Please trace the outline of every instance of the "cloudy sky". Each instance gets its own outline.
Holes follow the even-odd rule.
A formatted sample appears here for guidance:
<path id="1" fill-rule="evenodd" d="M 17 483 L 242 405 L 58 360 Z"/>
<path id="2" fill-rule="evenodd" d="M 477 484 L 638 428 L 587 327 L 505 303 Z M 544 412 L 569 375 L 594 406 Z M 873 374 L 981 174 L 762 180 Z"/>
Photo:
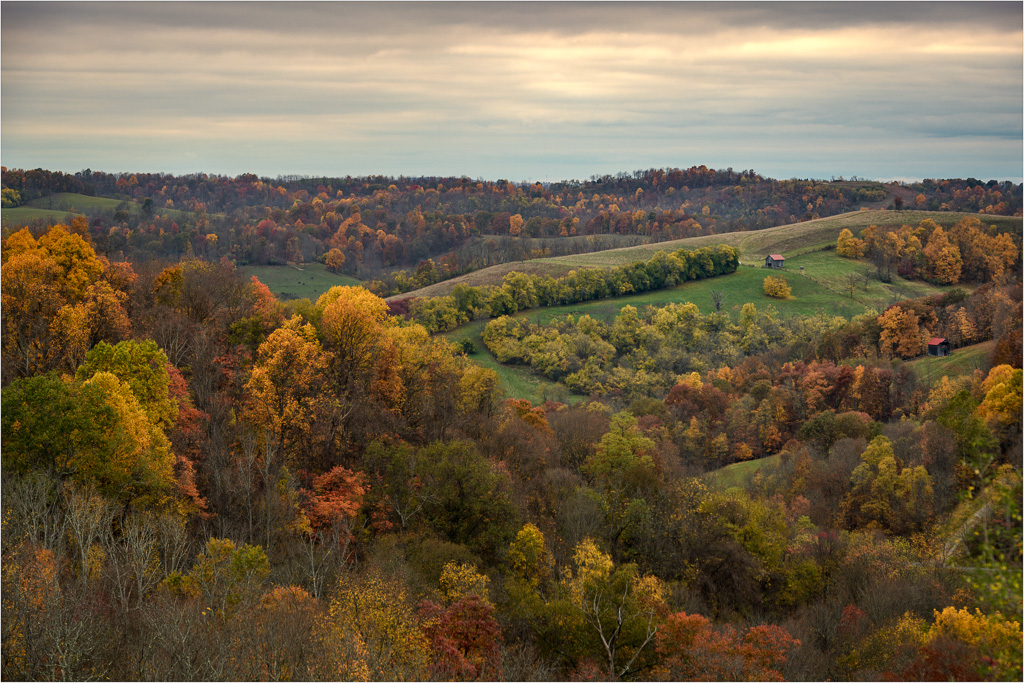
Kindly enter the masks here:
<path id="1" fill-rule="evenodd" d="M 535 3 L 100 3 L 2 2 L 0 157 L 7 167 L 79 170 L 334 175 L 464 175 L 491 179 L 554 180 L 659 167 L 751 168 L 770 177 L 946 178 L 1023 179 L 1022 3 Z"/>

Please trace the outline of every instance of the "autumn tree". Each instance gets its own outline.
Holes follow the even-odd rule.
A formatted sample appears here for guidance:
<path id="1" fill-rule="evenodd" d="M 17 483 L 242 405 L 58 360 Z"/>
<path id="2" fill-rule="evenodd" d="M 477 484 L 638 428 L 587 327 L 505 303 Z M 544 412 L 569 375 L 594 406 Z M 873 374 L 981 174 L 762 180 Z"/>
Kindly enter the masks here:
<path id="1" fill-rule="evenodd" d="M 411 595 L 398 577 L 375 574 L 364 577 L 343 574 L 331 601 L 327 615 L 319 621 L 315 633 L 321 649 L 321 658 L 316 668 L 317 677 L 332 680 L 426 680 L 431 666 L 430 640 L 424 632 Z"/>
<path id="2" fill-rule="evenodd" d="M 786 299 L 790 297 L 791 293 L 791 287 L 784 278 L 779 277 L 767 276 L 763 282 L 763 289 L 765 294 L 773 298 Z"/>
<path id="3" fill-rule="evenodd" d="M 113 345 L 101 341 L 88 352 L 83 362 L 74 373 L 77 381 L 85 381 L 99 372 L 109 372 L 126 384 L 154 424 L 164 428 L 172 427 L 179 413 L 178 403 L 170 394 L 171 375 L 166 355 L 152 340 L 141 342 L 130 340 Z"/>
<path id="4" fill-rule="evenodd" d="M 184 575 L 173 573 L 164 580 L 166 584 L 187 595 L 200 599 L 205 608 L 211 610 L 213 616 L 223 619 L 231 618 L 233 611 L 245 602 L 256 602 L 261 592 L 261 588 L 269 573 L 269 562 L 262 547 L 245 544 L 240 547 L 229 539 L 210 538 L 189 572 Z"/>
<path id="5" fill-rule="evenodd" d="M 863 257 L 865 250 L 865 244 L 863 240 L 854 237 L 852 232 L 845 227 L 841 232 L 837 240 L 837 252 L 839 255 L 847 258 L 856 259 Z"/>
<path id="6" fill-rule="evenodd" d="M 166 436 L 158 425 L 153 423 L 129 386 L 108 372 L 99 372 L 83 383 L 51 374 L 17 381 L 3 390 L 4 465 L 18 471 L 42 471 L 55 478 L 95 484 L 104 493 L 119 500 L 128 501 L 138 497 L 154 502 L 173 484 L 173 459 Z"/>
<path id="7" fill-rule="evenodd" d="M 375 411 L 378 416 L 399 409 L 406 395 L 397 361 L 399 350 L 388 331 L 393 325 L 388 313 L 388 306 L 383 300 L 360 287 L 334 287 L 318 299 L 315 309 L 320 317 L 318 328 L 323 340 L 323 349 L 329 353 L 327 377 L 336 405 L 339 426 L 343 429 L 352 424 L 354 413 L 367 417 L 367 411 Z"/>
<path id="8" fill-rule="evenodd" d="M 346 259 L 344 254 L 339 248 L 332 248 L 325 256 L 325 263 L 328 271 L 335 273 L 341 273 Z"/>
<path id="9" fill-rule="evenodd" d="M 591 637 L 597 636 L 598 648 L 606 662 L 608 676 L 615 681 L 630 675 L 650 651 L 649 647 L 658 631 L 660 620 L 666 608 L 664 601 L 664 586 L 655 576 L 641 576 L 634 565 L 623 565 L 615 567 L 609 555 L 603 552 L 591 540 L 586 539 L 575 547 L 572 570 L 564 575 L 563 586 L 570 604 L 581 616 Z"/>
<path id="10" fill-rule="evenodd" d="M 741 629 L 730 625 L 716 626 L 702 615 L 680 612 L 668 616 L 657 635 L 657 651 L 664 659 L 655 669 L 656 677 L 661 680 L 678 681 L 702 680 L 765 681 L 783 681 L 782 667 L 786 662 L 790 653 L 802 643 L 778 625 L 764 625 Z"/>
<path id="11" fill-rule="evenodd" d="M 898 356 L 902 358 L 911 358 L 921 354 L 922 340 L 919 325 L 919 317 L 913 310 L 905 309 L 897 305 L 889 308 L 877 319 L 881 330 L 879 344 L 880 351 L 887 356 Z"/>
<path id="12" fill-rule="evenodd" d="M 960 280 L 962 264 L 960 252 L 956 245 L 951 244 L 944 231 L 940 226 L 936 226 L 929 238 L 923 254 L 927 261 L 927 275 L 930 280 L 943 284 L 956 284 Z"/>
<path id="13" fill-rule="evenodd" d="M 299 491 L 305 498 L 304 512 L 309 525 L 306 529 L 305 558 L 315 598 L 322 594 L 328 568 L 333 564 L 343 566 L 351 560 L 354 539 L 354 522 L 366 490 L 362 475 L 337 465 L 332 470 L 314 478 L 312 491 Z"/>
<path id="14" fill-rule="evenodd" d="M 112 266 L 105 258 L 97 256 L 89 243 L 62 225 L 56 225 L 37 240 L 25 229 L 8 237 L 3 244 L 3 343 L 5 368 L 19 376 L 29 376 L 53 369 L 73 371 L 91 347 L 100 340 L 116 342 L 128 336 L 132 328 L 127 313 L 129 288 L 134 280 L 134 274 L 128 266 Z"/>
<path id="15" fill-rule="evenodd" d="M 523 217 L 519 214 L 515 214 L 510 217 L 509 222 L 510 225 L 509 230 L 509 234 L 515 237 L 517 237 L 521 235 L 523 229 L 524 221 Z"/>
<path id="16" fill-rule="evenodd" d="M 243 414 L 257 432 L 264 466 L 281 454 L 284 460 L 310 468 L 310 463 L 337 442 L 338 422 L 336 400 L 328 389 L 328 370 L 332 357 L 322 347 L 314 327 L 295 316 L 271 334 L 259 348 L 254 368 L 245 388 L 247 398 Z"/>
<path id="17" fill-rule="evenodd" d="M 882 435 L 872 440 L 861 456 L 861 463 L 853 471 L 851 478 L 851 489 L 843 503 L 844 516 L 851 526 L 879 527 L 898 533 L 909 533 L 922 530 L 930 520 L 933 513 L 933 481 L 926 469 L 920 465 L 913 467 L 905 466 L 895 458 L 890 440 Z"/>

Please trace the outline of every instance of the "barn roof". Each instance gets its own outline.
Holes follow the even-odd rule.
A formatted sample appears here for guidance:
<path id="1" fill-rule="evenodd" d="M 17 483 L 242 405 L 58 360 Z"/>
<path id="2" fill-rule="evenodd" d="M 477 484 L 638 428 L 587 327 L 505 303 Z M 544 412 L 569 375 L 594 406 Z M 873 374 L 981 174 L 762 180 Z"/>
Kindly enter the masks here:
<path id="1" fill-rule="evenodd" d="M 936 338 L 931 338 L 928 342 L 928 346 L 935 346 L 948 341 L 944 338 L 934 337 Z"/>
<path id="2" fill-rule="evenodd" d="M 776 261 L 780 261 L 785 260 L 783 256 L 780 254 L 769 254 L 769 257 Z"/>

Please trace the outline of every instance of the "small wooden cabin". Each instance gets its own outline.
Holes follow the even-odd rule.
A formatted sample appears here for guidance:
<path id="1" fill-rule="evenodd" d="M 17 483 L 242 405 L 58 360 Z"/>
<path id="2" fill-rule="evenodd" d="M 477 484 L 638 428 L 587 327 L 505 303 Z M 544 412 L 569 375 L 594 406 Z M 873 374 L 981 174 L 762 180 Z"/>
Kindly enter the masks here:
<path id="1" fill-rule="evenodd" d="M 765 260 L 765 267 L 768 268 L 783 269 L 785 258 L 780 254 L 769 254 Z"/>
<path id="2" fill-rule="evenodd" d="M 928 348 L 927 352 L 929 356 L 948 356 L 951 351 L 950 343 L 944 338 L 939 338 L 931 338 L 928 342 Z"/>

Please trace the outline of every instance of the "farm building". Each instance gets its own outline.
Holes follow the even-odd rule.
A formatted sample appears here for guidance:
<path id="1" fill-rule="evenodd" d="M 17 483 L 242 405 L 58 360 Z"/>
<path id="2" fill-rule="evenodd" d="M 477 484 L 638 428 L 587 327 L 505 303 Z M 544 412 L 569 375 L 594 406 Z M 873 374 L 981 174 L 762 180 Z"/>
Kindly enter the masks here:
<path id="1" fill-rule="evenodd" d="M 785 259 L 781 254 L 771 254 L 766 257 L 765 262 L 765 267 L 772 268 L 780 269 L 784 267 L 784 263 Z"/>
<path id="2" fill-rule="evenodd" d="M 931 338 L 928 342 L 928 348 L 927 352 L 929 356 L 948 356 L 951 351 L 950 343 L 944 338 L 939 338 Z"/>

